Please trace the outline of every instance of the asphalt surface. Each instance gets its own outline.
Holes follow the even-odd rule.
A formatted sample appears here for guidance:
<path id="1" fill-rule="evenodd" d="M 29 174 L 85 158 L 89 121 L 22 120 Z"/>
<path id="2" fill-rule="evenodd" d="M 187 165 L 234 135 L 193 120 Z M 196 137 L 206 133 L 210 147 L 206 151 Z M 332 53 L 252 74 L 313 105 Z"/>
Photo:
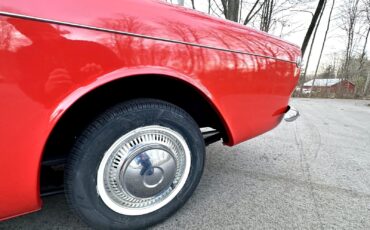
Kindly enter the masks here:
<path id="1" fill-rule="evenodd" d="M 293 99 L 292 104 L 301 111 L 301 117 L 294 123 L 283 123 L 272 131 L 232 148 L 226 147 L 219 142 L 208 147 L 206 167 L 202 180 L 194 195 L 183 208 L 172 217 L 163 223 L 152 229 L 330 229 L 370 229 L 370 101 L 319 99 Z M 0 229 L 80 229 L 88 227 L 69 210 L 63 195 L 44 198 L 44 207 L 41 211 L 0 223 Z"/>

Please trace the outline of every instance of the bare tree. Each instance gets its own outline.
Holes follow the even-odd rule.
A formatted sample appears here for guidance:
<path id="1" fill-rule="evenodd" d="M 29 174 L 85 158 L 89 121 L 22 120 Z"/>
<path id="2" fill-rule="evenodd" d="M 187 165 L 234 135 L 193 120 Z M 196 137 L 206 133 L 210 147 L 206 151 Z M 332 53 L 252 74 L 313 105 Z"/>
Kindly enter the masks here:
<path id="1" fill-rule="evenodd" d="M 362 51 L 360 58 L 360 60 L 359 73 L 363 69 L 365 61 L 366 52 L 366 48 L 367 48 L 370 31 L 370 0 L 364 0 L 364 4 L 365 20 L 365 24 L 366 22 L 368 26 Z M 364 87 L 362 94 L 365 97 L 367 94 L 370 83 L 370 66 L 368 66 L 366 79 Z"/>
<path id="2" fill-rule="evenodd" d="M 191 0 L 192 8 L 195 9 L 195 4 L 194 0 Z"/>
<path id="3" fill-rule="evenodd" d="M 327 24 L 327 26 L 324 38 L 321 49 L 319 57 L 316 68 L 314 76 L 312 83 L 312 89 L 314 86 L 314 84 L 317 77 L 318 71 L 320 64 L 324 48 L 325 48 L 325 44 L 327 39 L 327 37 L 330 27 L 331 22 L 332 14 L 334 8 L 335 2 L 335 0 L 333 0 L 332 5 L 329 16 Z M 311 97 L 311 94 L 310 95 Z"/>
<path id="4" fill-rule="evenodd" d="M 301 96 L 302 95 L 303 89 L 303 84 L 305 83 L 306 79 L 307 72 L 309 64 L 311 59 L 311 55 L 313 50 L 313 48 L 315 41 L 317 32 L 325 9 L 327 1 L 325 0 L 322 8 L 320 13 L 315 27 L 314 30 L 310 47 L 304 71 L 301 77 L 300 92 Z"/>
<path id="5" fill-rule="evenodd" d="M 363 67 L 366 54 L 366 50 L 370 33 L 370 0 L 366 0 L 362 3 L 364 3 L 364 10 L 363 10 L 365 14 L 365 18 L 364 23 L 368 25 L 365 34 L 366 34 L 365 36 L 364 43 L 361 54 L 360 59 L 360 64 L 359 69 L 361 70 Z"/>
<path id="6" fill-rule="evenodd" d="M 370 81 L 370 71 L 368 70 L 366 81 L 364 86 L 363 95 L 365 98 L 369 89 Z"/>
<path id="7" fill-rule="evenodd" d="M 273 12 L 276 2 L 275 0 L 265 0 L 264 4 L 262 8 L 261 19 L 260 26 L 260 30 L 267 32 L 270 30 L 271 26 Z"/>
<path id="8" fill-rule="evenodd" d="M 268 32 L 274 27 L 278 24 L 284 25 L 288 25 L 287 20 L 282 19 L 288 15 L 282 16 L 282 12 L 289 12 L 293 8 L 299 5 L 304 2 L 308 2 L 310 0 L 241 0 L 209 0 L 209 12 L 218 16 L 224 16 L 226 19 L 241 23 L 246 25 L 252 22 L 255 26 L 258 24 L 261 30 Z"/>
<path id="9" fill-rule="evenodd" d="M 246 17 L 243 24 L 246 25 L 260 12 L 262 8 L 265 4 L 266 1 L 263 1 L 261 4 L 260 0 L 257 0 L 253 5 Z"/>
<path id="10" fill-rule="evenodd" d="M 345 0 L 344 3 L 342 7 L 342 14 L 341 16 L 342 22 L 340 27 L 345 31 L 346 35 L 346 46 L 344 63 L 342 71 L 342 74 L 345 79 L 348 79 L 349 77 L 350 70 L 349 70 L 351 62 L 353 56 L 354 46 L 354 39 L 356 26 L 359 18 L 360 12 L 358 7 L 359 5 L 359 0 Z"/>
<path id="11" fill-rule="evenodd" d="M 315 12 L 313 16 L 309 27 L 307 31 L 301 48 L 302 52 L 302 56 L 304 56 L 306 49 L 311 38 L 312 34 L 314 30 L 318 25 L 319 24 L 318 21 L 322 11 L 323 11 L 324 5 L 325 7 L 326 0 L 319 0 L 319 2 L 316 8 Z"/>
<path id="12" fill-rule="evenodd" d="M 219 16 L 223 15 L 226 19 L 241 23 L 247 25 L 250 21 L 256 17 L 261 10 L 266 0 L 255 0 L 251 1 L 241 0 L 208 0 L 208 12 Z M 247 12 L 245 18 L 243 18 L 245 14 L 243 13 Z"/>
<path id="13" fill-rule="evenodd" d="M 304 3 L 309 2 L 308 0 L 265 0 L 260 4 L 261 12 L 258 13 L 259 17 L 259 26 L 262 31 L 269 32 L 274 29 L 281 27 L 280 34 L 282 34 L 284 27 L 290 26 L 289 18 L 294 10 L 295 9 L 300 6 Z"/>
<path id="14" fill-rule="evenodd" d="M 223 14 L 224 14 L 226 19 L 236 22 L 240 21 L 239 20 L 239 14 L 240 0 L 221 0 L 221 2 L 223 9 Z"/>

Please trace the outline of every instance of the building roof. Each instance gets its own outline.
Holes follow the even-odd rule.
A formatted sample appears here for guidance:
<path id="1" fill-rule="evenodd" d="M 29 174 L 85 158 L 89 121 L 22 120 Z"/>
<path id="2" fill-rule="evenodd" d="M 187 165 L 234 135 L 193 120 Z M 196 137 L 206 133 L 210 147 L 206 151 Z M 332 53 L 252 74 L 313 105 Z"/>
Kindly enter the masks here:
<path id="1" fill-rule="evenodd" d="M 325 87 L 325 86 L 329 87 L 339 83 L 344 80 L 342 79 L 316 79 L 314 83 L 314 86 L 319 87 Z M 313 83 L 313 80 L 311 80 L 309 81 L 305 83 L 304 82 L 304 86 L 309 86 L 311 87 Z"/>

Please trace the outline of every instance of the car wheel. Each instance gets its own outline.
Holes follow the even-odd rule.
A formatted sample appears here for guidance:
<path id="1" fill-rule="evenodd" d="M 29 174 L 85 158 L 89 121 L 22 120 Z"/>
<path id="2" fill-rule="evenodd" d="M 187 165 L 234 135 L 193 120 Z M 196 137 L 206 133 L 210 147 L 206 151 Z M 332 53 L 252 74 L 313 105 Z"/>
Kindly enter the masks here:
<path id="1" fill-rule="evenodd" d="M 185 203 L 189 199 L 199 182 L 203 171 L 205 148 L 203 137 L 198 126 L 191 116 L 179 107 L 163 101 L 151 99 L 139 99 L 119 104 L 100 115 L 83 133 L 77 140 L 66 165 L 65 186 L 67 201 L 86 222 L 95 228 L 108 229 L 140 229 L 150 226 L 166 219 Z"/>

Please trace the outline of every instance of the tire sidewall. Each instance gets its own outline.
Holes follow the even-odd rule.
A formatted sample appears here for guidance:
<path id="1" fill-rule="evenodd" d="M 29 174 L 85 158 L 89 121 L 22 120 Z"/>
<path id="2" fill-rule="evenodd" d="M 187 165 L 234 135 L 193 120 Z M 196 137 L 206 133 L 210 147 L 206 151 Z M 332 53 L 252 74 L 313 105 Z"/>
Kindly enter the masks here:
<path id="1" fill-rule="evenodd" d="M 180 109 L 172 105 L 160 103 L 150 104 L 141 107 L 136 103 L 129 102 L 116 106 L 111 110 L 106 112 L 108 115 L 100 117 L 94 124 L 93 128 L 83 134 L 83 140 L 73 154 L 80 156 L 78 160 L 70 167 L 75 171 L 68 176 L 71 183 L 67 186 L 70 202 L 74 202 L 74 206 L 78 208 L 81 216 L 95 228 L 105 228 L 109 225 L 111 229 L 137 229 L 146 227 L 157 223 L 167 218 L 172 214 L 186 202 L 193 192 L 199 181 L 202 174 L 204 162 L 204 141 L 195 121 L 188 115 Z M 180 191 L 175 198 L 163 207 L 151 213 L 138 216 L 128 216 L 120 214 L 107 207 L 100 197 L 97 191 L 97 172 L 101 161 L 105 153 L 115 141 L 125 134 L 140 127 L 150 126 L 151 125 L 157 125 L 169 128 L 177 132 L 184 138 L 190 150 L 191 156 L 191 164 L 189 174 L 184 186 Z"/>

